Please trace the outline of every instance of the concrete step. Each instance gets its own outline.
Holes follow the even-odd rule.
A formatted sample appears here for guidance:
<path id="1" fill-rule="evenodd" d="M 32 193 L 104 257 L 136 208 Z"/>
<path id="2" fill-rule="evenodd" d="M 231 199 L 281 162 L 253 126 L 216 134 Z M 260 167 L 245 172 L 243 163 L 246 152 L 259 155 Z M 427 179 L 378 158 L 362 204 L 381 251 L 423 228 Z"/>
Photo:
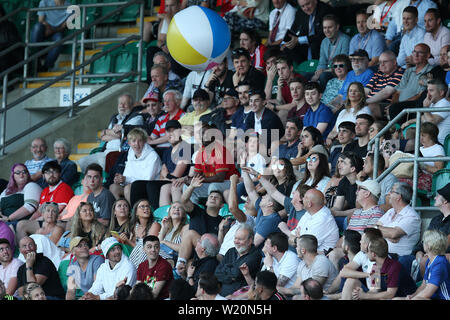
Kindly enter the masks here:
<path id="1" fill-rule="evenodd" d="M 144 22 L 154 22 L 158 20 L 158 18 L 155 14 L 155 16 L 150 16 L 144 17 Z M 136 25 L 139 25 L 140 21 L 140 17 L 139 16 L 136 20 Z"/>
<path id="2" fill-rule="evenodd" d="M 126 36 L 139 34 L 139 28 L 137 27 L 133 27 L 129 28 L 119 28 L 117 31 L 117 35 L 120 37 L 124 37 Z"/>
<path id="3" fill-rule="evenodd" d="M 51 87 L 70 87 L 70 81 L 59 81 L 50 86 Z M 27 84 L 27 88 L 38 88 L 45 84 L 47 82 L 32 82 L 34 83 L 29 83 Z M 23 84 L 20 84 L 19 88 L 23 88 Z"/>
<path id="4" fill-rule="evenodd" d="M 76 161 L 85 156 L 89 155 L 89 153 L 76 153 L 78 154 L 73 154 L 69 155 L 69 159 L 73 161 Z"/>

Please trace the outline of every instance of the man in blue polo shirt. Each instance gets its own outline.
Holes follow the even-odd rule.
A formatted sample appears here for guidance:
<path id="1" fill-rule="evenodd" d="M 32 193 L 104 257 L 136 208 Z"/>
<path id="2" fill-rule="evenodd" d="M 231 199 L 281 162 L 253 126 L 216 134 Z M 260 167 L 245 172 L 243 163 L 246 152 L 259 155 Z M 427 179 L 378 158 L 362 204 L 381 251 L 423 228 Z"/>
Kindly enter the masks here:
<path id="1" fill-rule="evenodd" d="M 327 106 L 321 103 L 320 100 L 322 96 L 321 89 L 319 83 L 315 82 L 310 82 L 305 85 L 305 98 L 306 102 L 310 105 L 310 109 L 306 113 L 303 122 L 304 127 L 312 126 L 318 129 L 322 134 L 324 140 L 326 140 L 327 136 L 334 126 L 336 120 L 334 115 L 331 109 Z"/>

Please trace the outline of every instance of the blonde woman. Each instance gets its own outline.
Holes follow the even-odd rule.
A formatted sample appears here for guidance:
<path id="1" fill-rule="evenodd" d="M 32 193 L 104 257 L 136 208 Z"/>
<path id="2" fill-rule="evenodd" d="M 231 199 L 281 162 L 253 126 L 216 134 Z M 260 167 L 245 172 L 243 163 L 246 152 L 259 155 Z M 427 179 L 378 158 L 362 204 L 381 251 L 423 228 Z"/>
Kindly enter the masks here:
<path id="1" fill-rule="evenodd" d="M 57 204 L 53 202 L 46 202 L 41 206 L 41 210 L 43 213 L 43 221 L 41 227 L 34 233 L 45 235 L 50 238 L 51 241 L 57 246 L 59 240 L 64 232 L 64 228 L 56 224 L 58 220 L 59 209 Z"/>
<path id="2" fill-rule="evenodd" d="M 47 300 L 47 298 L 43 289 L 40 284 L 33 282 L 32 282 L 25 284 L 23 300 Z"/>
<path id="3" fill-rule="evenodd" d="M 88 202 L 81 202 L 75 213 L 74 217 L 72 219 L 72 223 L 70 237 L 73 238 L 77 236 L 89 238 L 90 242 L 90 253 L 100 250 L 100 245 L 104 237 L 106 231 L 104 225 L 96 219 L 94 209 L 92 204 Z"/>
<path id="4" fill-rule="evenodd" d="M 189 227 L 187 221 L 187 217 L 186 212 L 184 208 L 181 203 L 177 201 L 172 204 L 169 209 L 168 215 L 162 219 L 161 223 L 162 227 L 160 231 L 158 236 L 160 241 L 160 255 L 171 263 L 172 267 L 173 266 L 179 251 L 181 247 L 181 241 L 183 233 L 187 231 Z"/>
<path id="5" fill-rule="evenodd" d="M 142 199 L 135 203 L 132 210 L 131 227 L 131 236 L 123 242 L 126 244 L 134 247 L 129 257 L 130 260 L 137 269 L 140 263 L 144 261 L 147 257 L 143 250 L 143 240 L 146 236 L 151 235 L 158 236 L 162 226 L 154 220 L 153 211 L 148 200 Z"/>

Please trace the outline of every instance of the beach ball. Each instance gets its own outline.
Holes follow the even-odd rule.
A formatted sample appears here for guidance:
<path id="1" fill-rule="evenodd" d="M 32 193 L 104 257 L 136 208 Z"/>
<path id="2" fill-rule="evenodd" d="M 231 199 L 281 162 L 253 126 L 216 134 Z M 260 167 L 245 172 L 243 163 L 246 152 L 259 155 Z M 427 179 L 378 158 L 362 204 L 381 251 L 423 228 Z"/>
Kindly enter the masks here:
<path id="1" fill-rule="evenodd" d="M 174 15 L 169 25 L 167 35 L 167 46 L 171 55 L 178 63 L 191 70 L 198 71 L 208 70 L 221 63 L 227 54 L 231 41 L 231 35 L 227 24 L 221 16 L 211 9 L 199 6 L 190 6 Z"/>

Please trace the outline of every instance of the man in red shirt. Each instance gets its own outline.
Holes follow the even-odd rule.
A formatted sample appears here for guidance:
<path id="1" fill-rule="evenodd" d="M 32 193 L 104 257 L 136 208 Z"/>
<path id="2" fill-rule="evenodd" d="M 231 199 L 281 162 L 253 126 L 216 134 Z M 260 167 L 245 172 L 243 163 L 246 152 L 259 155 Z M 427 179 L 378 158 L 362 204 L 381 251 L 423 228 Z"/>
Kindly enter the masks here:
<path id="1" fill-rule="evenodd" d="M 61 180 L 61 167 L 56 160 L 46 163 L 42 168 L 42 172 L 45 182 L 49 185 L 42 191 L 40 200 L 39 207 L 31 217 L 29 220 L 23 220 L 18 223 L 16 230 L 18 239 L 22 239 L 26 235 L 34 234 L 40 227 L 40 223 L 43 219 L 41 209 L 41 205 L 47 202 L 53 202 L 57 204 L 59 209 L 60 214 L 74 194 L 72 188 Z"/>
<path id="2" fill-rule="evenodd" d="M 159 255 L 160 249 L 160 242 L 158 237 L 150 235 L 143 238 L 143 250 L 147 256 L 147 260 L 139 264 L 137 271 L 137 282 L 135 283 L 143 282 L 152 288 L 152 292 L 155 299 L 162 300 L 169 297 L 169 288 L 173 278 L 172 265 Z"/>

